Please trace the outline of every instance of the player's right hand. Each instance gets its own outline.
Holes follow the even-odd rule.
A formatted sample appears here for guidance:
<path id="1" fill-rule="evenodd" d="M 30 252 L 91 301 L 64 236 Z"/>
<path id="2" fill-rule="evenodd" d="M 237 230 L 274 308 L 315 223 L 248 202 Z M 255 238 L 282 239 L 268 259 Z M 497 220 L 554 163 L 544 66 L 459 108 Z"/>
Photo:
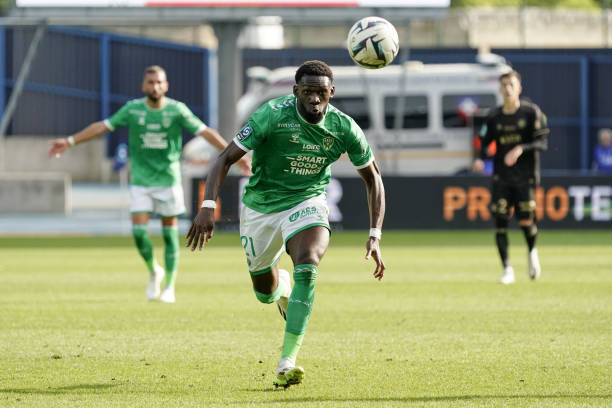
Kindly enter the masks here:
<path id="1" fill-rule="evenodd" d="M 473 163 L 473 167 L 472 168 L 475 173 L 482 173 L 484 169 L 484 161 L 481 159 L 475 159 Z"/>
<path id="2" fill-rule="evenodd" d="M 48 153 L 48 156 L 51 157 L 55 156 L 55 157 L 59 158 L 62 153 L 64 152 L 70 147 L 70 143 L 69 143 L 67 138 L 59 138 L 49 141 L 50 145 Z"/>
<path id="3" fill-rule="evenodd" d="M 191 247 L 191 251 L 193 251 L 197 248 L 201 251 L 205 243 L 209 242 L 213 235 L 214 227 L 214 209 L 210 208 L 201 208 L 193 221 L 190 229 L 186 236 L 186 247 Z"/>
<path id="4" fill-rule="evenodd" d="M 368 260 L 371 256 L 374 260 L 376 264 L 376 267 L 374 271 L 373 276 L 380 281 L 383 278 L 386 267 L 383 261 L 379 245 L 379 239 L 374 237 L 370 237 L 366 243 L 366 254 L 365 259 Z"/>

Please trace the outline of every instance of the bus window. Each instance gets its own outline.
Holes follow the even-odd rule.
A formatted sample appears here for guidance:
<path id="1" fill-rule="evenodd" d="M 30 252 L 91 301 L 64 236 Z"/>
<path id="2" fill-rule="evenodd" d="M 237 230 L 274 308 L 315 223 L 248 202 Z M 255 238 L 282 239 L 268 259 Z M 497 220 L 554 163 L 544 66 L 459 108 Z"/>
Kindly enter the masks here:
<path id="1" fill-rule="evenodd" d="M 337 95 L 329 102 L 335 107 L 341 111 L 352 117 L 362 130 L 370 129 L 370 119 L 368 111 L 368 104 L 365 97 L 355 97 L 337 96 Z"/>
<path id="2" fill-rule="evenodd" d="M 478 112 L 483 109 L 495 107 L 497 103 L 495 94 L 448 94 L 442 96 L 443 124 L 444 128 L 462 128 L 471 126 L 471 118 Z"/>
<path id="3" fill-rule="evenodd" d="M 428 114 L 427 97 L 424 95 L 406 95 L 402 97 L 403 101 L 402 129 L 423 129 L 428 127 Z M 384 99 L 385 128 L 390 129 L 395 129 L 395 119 L 397 110 L 398 96 L 386 96 Z"/>

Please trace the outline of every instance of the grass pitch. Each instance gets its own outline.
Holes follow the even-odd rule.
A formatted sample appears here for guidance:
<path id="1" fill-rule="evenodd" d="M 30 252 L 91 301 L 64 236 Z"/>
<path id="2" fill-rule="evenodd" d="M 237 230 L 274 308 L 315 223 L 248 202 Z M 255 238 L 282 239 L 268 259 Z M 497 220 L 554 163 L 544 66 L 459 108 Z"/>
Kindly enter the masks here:
<path id="1" fill-rule="evenodd" d="M 496 283 L 501 271 L 491 231 L 453 232 L 387 232 L 383 236 L 382 251 L 388 270 L 382 283 L 371 278 L 374 263 L 363 261 L 365 233 L 335 233 L 329 250 L 320 267 L 315 305 L 298 363 L 307 370 L 304 383 L 284 391 L 273 388 L 273 371 L 279 357 L 284 325 L 274 305 L 258 304 L 251 288 L 238 234 L 217 234 L 202 254 L 182 250 L 175 305 L 145 301 L 147 274 L 130 238 L 77 237 L 0 238 L 0 406 L 71 407 L 287 407 L 502 407 L 599 407 L 612 406 L 612 231 L 578 232 L 543 231 L 538 243 L 543 272 L 542 281 L 530 282 L 527 276 L 525 243 L 519 232 L 510 234 L 510 256 L 517 275 L 517 283 L 508 287 Z M 155 237 L 157 259 L 164 260 L 160 237 Z M 290 270 L 289 257 L 283 256 L 280 265 Z"/>

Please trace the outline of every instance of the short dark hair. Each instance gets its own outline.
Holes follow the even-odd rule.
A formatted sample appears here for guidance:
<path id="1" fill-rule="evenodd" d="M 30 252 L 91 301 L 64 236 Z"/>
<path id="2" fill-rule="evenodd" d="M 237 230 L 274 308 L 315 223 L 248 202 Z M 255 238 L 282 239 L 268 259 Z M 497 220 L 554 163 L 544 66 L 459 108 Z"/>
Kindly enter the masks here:
<path id="1" fill-rule="evenodd" d="M 156 65 L 153 65 L 146 68 L 143 73 L 143 78 L 147 76 L 145 75 L 158 73 L 160 72 L 166 74 L 165 70 L 160 66 Z"/>
<path id="2" fill-rule="evenodd" d="M 499 79 L 500 83 L 503 79 L 507 78 L 516 77 L 520 84 L 521 82 L 522 84 L 522 79 L 520 74 L 515 70 L 511 70 L 511 71 L 505 73 L 501 75 L 500 75 Z"/>
<path id="3" fill-rule="evenodd" d="M 321 61 L 317 60 L 311 60 L 303 63 L 297 70 L 295 74 L 295 79 L 296 85 L 304 75 L 327 76 L 330 80 L 330 82 L 333 82 L 333 75 L 332 71 L 329 66 L 325 63 Z"/>

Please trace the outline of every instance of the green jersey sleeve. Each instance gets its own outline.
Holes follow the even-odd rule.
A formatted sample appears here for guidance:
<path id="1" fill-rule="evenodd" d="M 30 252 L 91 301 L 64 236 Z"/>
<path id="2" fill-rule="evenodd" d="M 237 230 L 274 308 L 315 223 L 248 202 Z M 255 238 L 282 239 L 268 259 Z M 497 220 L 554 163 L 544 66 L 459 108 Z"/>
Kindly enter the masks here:
<path id="1" fill-rule="evenodd" d="M 243 150 L 253 150 L 265 142 L 268 136 L 269 126 L 272 122 L 272 109 L 266 104 L 265 104 L 252 114 L 247 123 L 236 135 L 235 139 Z"/>
<path id="2" fill-rule="evenodd" d="M 351 117 L 350 119 L 350 125 L 348 135 L 348 139 L 346 142 L 346 149 L 350 160 L 355 167 L 360 168 L 366 167 L 373 159 L 373 154 L 362 130 Z"/>
<path id="3" fill-rule="evenodd" d="M 104 121 L 105 125 L 109 128 L 110 131 L 114 131 L 116 128 L 126 126 L 129 124 L 129 103 L 124 105 L 114 114 L 111 117 Z"/>
<path id="4" fill-rule="evenodd" d="M 207 127 L 184 103 L 178 103 L 178 109 L 180 113 L 180 120 L 181 126 L 190 132 L 196 134 Z"/>

